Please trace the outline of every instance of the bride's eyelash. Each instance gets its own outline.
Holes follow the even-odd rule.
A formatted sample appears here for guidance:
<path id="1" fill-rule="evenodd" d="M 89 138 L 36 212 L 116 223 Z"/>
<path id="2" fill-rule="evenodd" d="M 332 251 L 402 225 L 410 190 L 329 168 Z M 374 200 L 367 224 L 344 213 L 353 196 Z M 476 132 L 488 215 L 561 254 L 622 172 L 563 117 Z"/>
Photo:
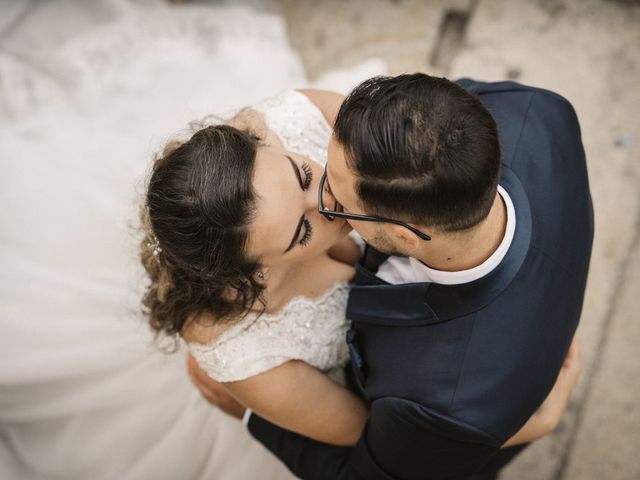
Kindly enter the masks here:
<path id="1" fill-rule="evenodd" d="M 313 230 L 312 226 L 310 222 L 307 218 L 304 218 L 303 222 L 304 226 L 304 234 L 300 241 L 298 242 L 302 247 L 306 246 L 309 242 L 311 238 Z"/>
<path id="2" fill-rule="evenodd" d="M 312 170 L 308 163 L 307 162 L 303 162 L 301 166 L 301 168 L 305 174 L 305 178 L 303 182 L 303 189 L 306 190 L 308 189 L 312 182 L 313 176 Z"/>

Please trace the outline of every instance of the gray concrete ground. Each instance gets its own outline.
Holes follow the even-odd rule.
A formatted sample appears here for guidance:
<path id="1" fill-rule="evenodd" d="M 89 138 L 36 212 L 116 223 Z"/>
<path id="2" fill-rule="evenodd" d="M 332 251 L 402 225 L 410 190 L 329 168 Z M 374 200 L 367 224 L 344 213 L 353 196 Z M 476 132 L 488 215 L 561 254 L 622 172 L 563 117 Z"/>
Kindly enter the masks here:
<path id="1" fill-rule="evenodd" d="M 640 3 L 632 1 L 581 0 L 356 0 L 282 0 L 266 2 L 245 0 L 245 4 L 280 12 L 286 20 L 292 46 L 300 53 L 311 80 L 330 70 L 374 57 L 385 59 L 392 74 L 420 71 L 451 77 L 467 76 L 487 80 L 512 79 L 557 91 L 572 100 L 581 121 L 596 213 L 596 234 L 591 272 L 580 331 L 583 354 L 583 375 L 570 408 L 556 432 L 532 446 L 506 470 L 502 478 L 522 480 L 559 480 L 640 479 L 640 364 L 636 344 L 640 343 L 640 326 L 637 312 L 640 307 L 640 28 Z M 25 33 L 38 31 L 43 17 L 25 18 L 18 32 L 5 22 L 27 2 L 2 1 L 0 21 L 0 51 L 7 59 L 36 58 L 41 46 L 52 38 Z M 58 24 L 48 25 L 47 32 L 62 36 L 77 25 L 74 14 L 85 19 L 94 14 L 102 21 L 117 13 L 117 3 L 85 2 L 76 1 L 56 3 Z M 29 108 L 31 99 L 12 98 L 10 104 L 0 103 L 0 114 L 6 118 L 15 109 Z M 60 69 L 51 69 L 50 82 L 65 85 Z M 47 58 L 41 57 L 31 64 L 47 73 Z M 50 8 L 54 2 L 35 2 L 42 8 Z M 142 3 L 149 0 L 122 0 Z"/>
<path id="2" fill-rule="evenodd" d="M 452 78 L 467 76 L 485 80 L 511 79 L 560 92 L 572 101 L 581 121 L 596 214 L 596 232 L 591 272 L 580 331 L 585 369 L 571 406 L 557 432 L 533 445 L 505 471 L 502 478 L 522 480 L 598 479 L 640 479 L 640 403 L 640 365 L 636 344 L 640 342 L 638 319 L 640 284 L 640 247 L 638 239 L 640 224 L 640 5 L 636 2 L 619 2 L 600 0 L 399 0 L 393 1 L 279 0 L 288 24 L 292 44 L 300 53 L 311 76 L 373 56 L 384 58 L 393 74 L 419 70 Z"/>

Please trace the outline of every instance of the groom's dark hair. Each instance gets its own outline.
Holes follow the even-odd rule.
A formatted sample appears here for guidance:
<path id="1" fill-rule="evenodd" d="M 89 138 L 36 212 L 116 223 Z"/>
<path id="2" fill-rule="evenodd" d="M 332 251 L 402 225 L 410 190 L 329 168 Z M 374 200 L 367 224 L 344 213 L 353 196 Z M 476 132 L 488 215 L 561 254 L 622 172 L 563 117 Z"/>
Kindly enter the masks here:
<path id="1" fill-rule="evenodd" d="M 348 166 L 357 176 L 356 189 L 366 213 L 439 228 L 445 231 L 460 231 L 477 225 L 488 215 L 495 197 L 500 171 L 500 151 L 496 124 L 492 116 L 476 97 L 449 80 L 418 73 L 389 77 L 374 77 L 362 83 L 350 93 L 340 108 L 334 127 L 335 138 L 344 148 Z"/>

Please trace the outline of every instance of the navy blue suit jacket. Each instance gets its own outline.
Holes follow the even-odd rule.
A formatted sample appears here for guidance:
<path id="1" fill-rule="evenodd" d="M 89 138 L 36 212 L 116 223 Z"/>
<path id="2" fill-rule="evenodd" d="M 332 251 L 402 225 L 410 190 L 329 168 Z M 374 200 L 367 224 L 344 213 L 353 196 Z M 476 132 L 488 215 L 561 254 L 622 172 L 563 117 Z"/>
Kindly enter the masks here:
<path id="1" fill-rule="evenodd" d="M 355 286 L 351 290 L 347 314 L 353 325 L 349 337 L 352 359 L 363 396 L 371 403 L 371 416 L 356 448 L 341 448 L 320 443 L 275 426 L 254 414 L 249 421 L 250 432 L 303 479 L 444 479 L 467 475 L 482 467 L 537 409 L 553 386 L 577 326 L 581 312 L 593 236 L 593 214 L 579 126 L 573 107 L 562 97 L 554 93 L 513 83 L 480 83 L 465 79 L 457 82 L 480 99 L 497 121 L 502 153 L 502 174 L 500 183 L 515 204 L 516 228 L 512 243 L 502 263 L 487 276 L 467 284 L 449 286 L 425 283 L 388 285 L 367 268 L 367 257 L 359 266 Z"/>

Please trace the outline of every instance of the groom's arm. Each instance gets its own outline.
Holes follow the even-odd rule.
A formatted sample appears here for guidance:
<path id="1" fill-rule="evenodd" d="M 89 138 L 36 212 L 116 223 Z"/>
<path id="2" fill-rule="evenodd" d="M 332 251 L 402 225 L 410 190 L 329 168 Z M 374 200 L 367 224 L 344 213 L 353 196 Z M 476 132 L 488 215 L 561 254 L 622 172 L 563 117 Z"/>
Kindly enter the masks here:
<path id="1" fill-rule="evenodd" d="M 334 447 L 314 441 L 275 426 L 254 414 L 249 418 L 249 428 L 251 433 L 286 464 L 292 472 L 304 479 L 328 479 L 351 480 L 359 479 L 386 480 L 393 478 L 441 479 L 471 474 L 483 465 L 498 450 L 500 441 L 473 427 L 407 400 L 395 398 L 385 398 L 372 402 L 371 415 L 363 435 L 354 449 Z M 545 401 L 518 433 L 508 441 L 507 445 L 532 442 L 554 430 L 566 408 L 579 376 L 581 367 L 578 344 L 574 339 L 554 386 Z"/>
<path id="2" fill-rule="evenodd" d="M 407 400 L 395 398 L 374 400 L 369 422 L 361 439 L 354 448 L 335 447 L 315 441 L 278 427 L 254 414 L 250 417 L 248 426 L 252 435 L 284 462 L 293 473 L 303 479 L 322 480 L 388 480 L 398 478 L 442 479 L 476 472 L 500 447 L 500 442 L 485 433 Z"/>

